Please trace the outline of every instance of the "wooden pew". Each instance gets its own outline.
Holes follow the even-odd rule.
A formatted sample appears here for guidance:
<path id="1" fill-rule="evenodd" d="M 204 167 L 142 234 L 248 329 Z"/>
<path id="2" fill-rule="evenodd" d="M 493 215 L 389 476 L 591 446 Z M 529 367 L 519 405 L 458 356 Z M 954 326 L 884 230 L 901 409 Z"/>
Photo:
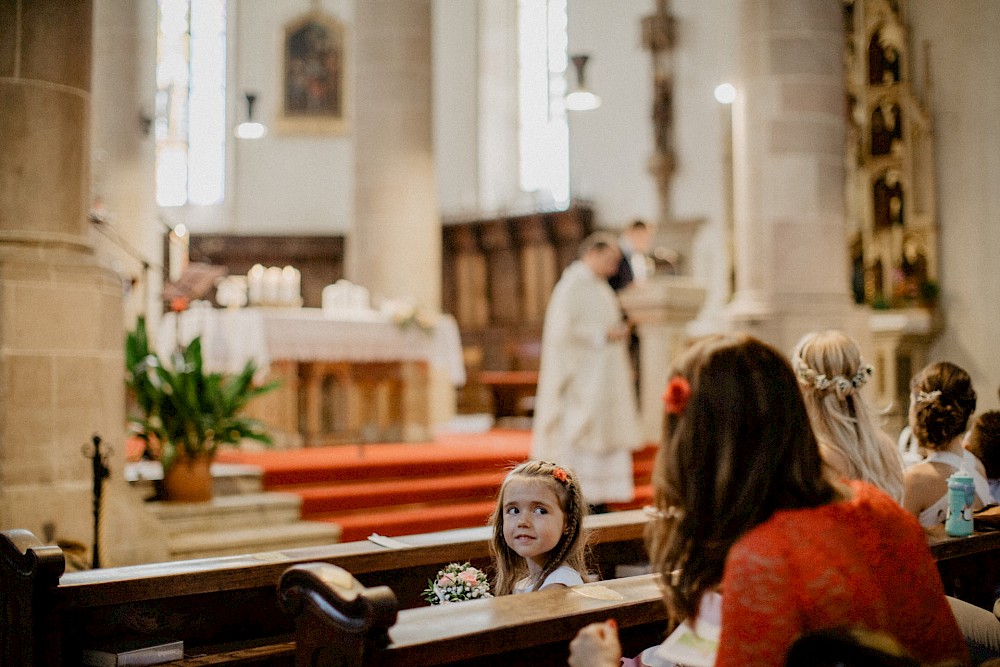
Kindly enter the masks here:
<path id="1" fill-rule="evenodd" d="M 366 541 L 237 556 L 126 567 L 63 574 L 64 559 L 58 548 L 43 545 L 27 531 L 0 531 L 0 631 L 0 665 L 45 665 L 76 664 L 80 648 L 99 640 L 137 634 L 173 636 L 184 640 L 187 649 L 209 654 L 204 658 L 191 658 L 180 664 L 290 664 L 294 650 L 292 621 L 280 611 L 275 588 L 282 573 L 292 565 L 313 562 L 333 563 L 355 573 L 364 586 L 389 585 L 397 594 L 403 617 L 410 618 L 407 608 L 424 606 L 418 595 L 432 575 L 446 563 L 467 560 L 483 566 L 488 558 L 489 529 L 481 528 L 396 538 L 407 547 L 395 550 Z M 949 593 L 980 605 L 984 595 L 999 581 L 993 568 L 1000 572 L 1000 533 L 980 533 L 968 538 L 928 537 Z M 587 524 L 593 533 L 594 560 L 605 578 L 612 578 L 616 565 L 644 560 L 643 534 L 647 519 L 641 510 L 588 517 Z"/>
<path id="2" fill-rule="evenodd" d="M 296 618 L 296 665 L 365 665 L 422 667 L 432 665 L 566 665 L 569 643 L 583 625 L 613 617 L 620 628 L 624 655 L 637 655 L 643 648 L 659 643 L 667 626 L 661 590 L 652 574 L 533 593 L 530 605 L 521 595 L 415 609 L 385 614 L 386 592 L 381 590 L 382 617 L 375 621 L 374 606 L 359 602 L 366 593 L 357 584 L 352 591 L 345 571 L 324 576 L 329 566 L 318 564 L 293 567 L 283 576 L 278 589 L 283 608 Z M 947 585 L 951 579 L 966 587 L 984 583 L 982 578 L 963 579 L 983 565 L 983 559 L 1000 562 L 1000 532 L 983 532 L 968 538 L 949 538 L 942 529 L 928 532 L 928 543 Z M 335 620 L 350 617 L 345 611 L 352 605 L 357 614 L 352 628 Z M 372 634 L 367 641 L 356 631 L 360 627 Z"/>
<path id="3" fill-rule="evenodd" d="M 991 610 L 997 595 L 996 591 L 1000 583 L 1000 531 L 994 530 L 974 533 L 971 537 L 954 538 L 946 535 L 942 525 L 928 530 L 928 543 L 937 563 L 938 569 L 947 594 L 975 605 Z"/>
<path id="4" fill-rule="evenodd" d="M 537 592 L 527 596 L 514 596 L 405 610 L 396 614 L 389 589 L 365 589 L 344 571 L 327 564 L 310 564 L 291 567 L 282 578 L 278 588 L 283 608 L 296 618 L 296 665 L 367 665 L 421 667 L 431 665 L 566 665 L 569 643 L 580 628 L 589 623 L 614 618 L 617 623 L 625 655 L 634 655 L 662 641 L 667 622 L 662 592 L 653 574 Z"/>
<path id="5" fill-rule="evenodd" d="M 248 664 L 291 656 L 292 621 L 280 612 L 275 589 L 282 572 L 297 563 L 322 562 L 335 564 L 355 574 L 365 586 L 390 585 L 404 608 L 426 605 L 419 597 L 428 580 L 446 563 L 467 560 L 481 567 L 488 563 L 488 527 L 394 538 L 406 547 L 394 549 L 366 541 L 236 556 L 112 568 L 63 574 L 64 560 L 59 548 L 45 546 L 27 531 L 0 531 L 0 619 L 10 620 L 0 624 L 0 665 L 45 665 L 76 664 L 80 649 L 101 640 L 138 634 L 169 636 L 185 640 L 185 646 L 206 653 L 230 656 L 228 664 Z M 615 565 L 644 560 L 643 533 L 648 516 L 639 510 L 587 517 L 595 563 L 605 577 L 613 577 Z M 184 664 L 227 664 L 201 661 Z"/>

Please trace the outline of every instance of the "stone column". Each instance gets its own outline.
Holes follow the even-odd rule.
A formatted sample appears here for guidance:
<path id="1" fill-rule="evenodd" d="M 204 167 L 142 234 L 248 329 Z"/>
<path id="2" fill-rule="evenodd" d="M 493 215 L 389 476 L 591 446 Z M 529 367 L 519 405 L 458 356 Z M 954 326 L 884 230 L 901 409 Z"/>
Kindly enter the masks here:
<path id="1" fill-rule="evenodd" d="M 91 545 L 92 516 L 90 464 L 80 449 L 97 432 L 121 455 L 124 437 L 122 290 L 118 277 L 97 265 L 88 236 L 92 3 L 88 0 L 37 0 L 0 3 L 0 187 L 0 526 L 26 528 L 42 537 L 44 524 L 52 523 L 56 537 Z M 136 537 L 144 521 L 142 503 L 132 503 L 120 481 L 108 494 L 105 562 L 134 562 L 144 540 Z M 121 466 L 112 462 L 112 476 L 121 480 Z"/>
<path id="2" fill-rule="evenodd" d="M 368 288 L 374 297 L 409 298 L 424 308 L 440 308 L 441 232 L 432 141 L 431 34 L 431 1 L 415 0 L 402 3 L 389 0 L 368 0 L 357 4 L 355 15 L 355 54 L 353 59 L 356 75 L 353 123 L 355 140 L 355 217 L 347 245 L 347 278 Z"/>
<path id="3" fill-rule="evenodd" d="M 655 275 L 643 284 L 634 284 L 620 293 L 623 309 L 636 324 L 640 342 L 640 389 L 639 404 L 643 433 L 646 442 L 662 443 L 663 408 L 662 397 L 668 379 L 667 375 L 670 364 L 687 338 L 687 326 L 694 320 L 704 303 L 706 290 L 690 278 L 678 276 Z"/>
<path id="4" fill-rule="evenodd" d="M 430 0 L 367 0 L 355 5 L 355 80 L 352 124 L 355 141 L 355 216 L 347 242 L 346 273 L 348 279 L 369 289 L 374 298 L 410 299 L 419 307 L 436 312 L 441 306 L 441 230 L 432 139 L 432 41 Z M 445 421 L 454 411 L 454 392 L 432 368 L 432 421 Z"/>
<path id="5" fill-rule="evenodd" d="M 106 217 L 105 223 L 92 225 L 92 235 L 99 262 L 109 266 L 118 274 L 127 290 L 124 306 L 126 323 L 132 323 L 140 315 L 145 315 L 151 331 L 155 331 L 159 321 L 164 227 L 159 223 L 155 194 L 155 150 L 152 122 L 155 89 L 157 18 L 157 0 L 94 0 L 94 15 L 91 144 L 92 148 L 90 193 L 92 205 L 100 204 Z"/>
<path id="6" fill-rule="evenodd" d="M 842 3 L 837 0 L 743 0 L 741 4 L 741 78 L 734 107 L 734 195 L 736 292 L 729 313 L 734 328 L 749 331 L 786 350 L 805 332 L 816 328 L 843 327 L 850 308 L 844 215 L 844 180 L 845 92 L 842 61 L 844 48 Z"/>

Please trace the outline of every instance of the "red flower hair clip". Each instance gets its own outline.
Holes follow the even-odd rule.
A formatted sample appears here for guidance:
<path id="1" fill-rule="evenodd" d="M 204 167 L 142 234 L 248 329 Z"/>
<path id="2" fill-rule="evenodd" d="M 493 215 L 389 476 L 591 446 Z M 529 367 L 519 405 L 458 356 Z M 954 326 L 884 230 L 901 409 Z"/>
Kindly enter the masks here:
<path id="1" fill-rule="evenodd" d="M 674 376 L 669 382 L 664 393 L 663 398 L 666 413 L 678 415 L 683 413 L 691 395 L 691 388 L 689 382 L 683 376 Z"/>
<path id="2" fill-rule="evenodd" d="M 560 467 L 556 467 L 553 471 L 553 477 L 557 480 L 562 483 L 566 483 L 569 479 L 569 475 L 567 471 Z"/>

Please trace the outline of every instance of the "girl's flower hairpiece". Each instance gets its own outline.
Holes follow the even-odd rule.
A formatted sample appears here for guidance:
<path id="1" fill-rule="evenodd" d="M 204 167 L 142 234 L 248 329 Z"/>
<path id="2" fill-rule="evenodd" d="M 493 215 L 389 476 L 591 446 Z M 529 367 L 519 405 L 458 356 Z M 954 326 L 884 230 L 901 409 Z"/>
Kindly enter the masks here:
<path id="1" fill-rule="evenodd" d="M 671 414 L 679 415 L 683 413 L 691 395 L 691 388 L 689 382 L 683 376 L 674 376 L 669 382 L 664 393 L 663 398 L 666 413 Z"/>
<path id="2" fill-rule="evenodd" d="M 569 475 L 567 471 L 560 467 L 556 467 L 553 471 L 553 477 L 558 481 L 562 483 L 566 483 L 569 479 Z"/>
<path id="3" fill-rule="evenodd" d="M 917 403 L 929 403 L 933 402 L 940 397 L 942 392 L 939 390 L 934 390 L 930 392 L 918 391 L 914 394 L 914 398 Z"/>

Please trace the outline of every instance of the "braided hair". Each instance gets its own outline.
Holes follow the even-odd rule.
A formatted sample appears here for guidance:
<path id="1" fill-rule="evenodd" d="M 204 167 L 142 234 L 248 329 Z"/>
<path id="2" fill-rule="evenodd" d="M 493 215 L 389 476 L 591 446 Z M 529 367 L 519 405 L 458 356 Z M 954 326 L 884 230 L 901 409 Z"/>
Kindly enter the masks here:
<path id="1" fill-rule="evenodd" d="M 570 469 L 549 462 L 532 460 L 523 463 L 510 470 L 500 488 L 495 509 L 490 521 L 493 530 L 490 549 L 496 568 L 496 573 L 493 591 L 495 595 L 506 595 L 512 593 L 516 582 L 528 575 L 527 563 L 507 543 L 504 536 L 504 495 L 509 482 L 515 478 L 531 478 L 545 480 L 552 488 L 564 513 L 564 529 L 559 541 L 549 553 L 545 564 L 531 583 L 531 591 L 537 591 L 548 575 L 564 564 L 576 570 L 582 574 L 586 572 L 585 553 L 586 541 L 582 523 L 587 510 L 577 477 Z"/>
<path id="2" fill-rule="evenodd" d="M 937 362 L 924 368 L 911 380 L 911 401 L 910 424 L 914 435 L 922 446 L 935 450 L 945 447 L 954 439 L 966 431 L 969 420 L 976 407 L 976 396 L 969 374 L 957 365 L 947 362 Z"/>

